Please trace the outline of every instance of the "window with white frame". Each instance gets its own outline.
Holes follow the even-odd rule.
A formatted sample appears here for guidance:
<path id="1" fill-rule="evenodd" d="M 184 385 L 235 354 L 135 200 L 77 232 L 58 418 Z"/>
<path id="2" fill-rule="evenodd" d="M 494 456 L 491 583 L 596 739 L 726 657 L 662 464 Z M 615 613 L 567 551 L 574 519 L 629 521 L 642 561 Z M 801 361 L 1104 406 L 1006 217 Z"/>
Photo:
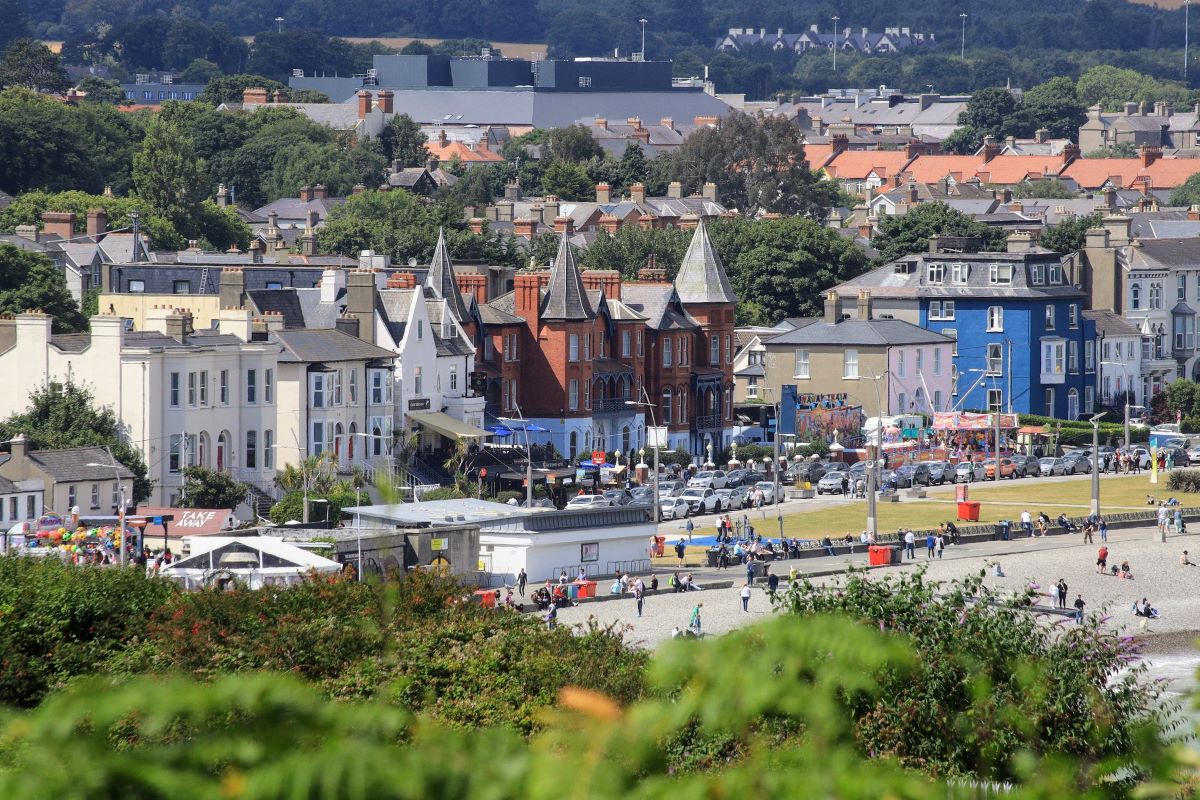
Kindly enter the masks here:
<path id="1" fill-rule="evenodd" d="M 905 352 L 902 348 L 897 351 L 897 368 L 898 376 L 902 378 L 906 376 L 906 357 Z"/>
<path id="2" fill-rule="evenodd" d="M 663 367 L 671 367 L 673 363 L 673 338 L 669 336 L 665 336 L 662 341 L 662 363 Z"/>
<path id="3" fill-rule="evenodd" d="M 100 509 L 100 491 L 98 483 L 91 483 L 90 502 L 90 509 Z"/>
<path id="4" fill-rule="evenodd" d="M 966 263 L 956 263 L 952 265 L 952 281 L 957 284 L 965 284 L 969 281 L 970 265 Z"/>
<path id="5" fill-rule="evenodd" d="M 1073 303 L 1068 305 L 1068 327 L 1075 330 L 1078 326 L 1078 305 Z"/>
<path id="6" fill-rule="evenodd" d="M 189 372 L 187 376 L 187 395 L 189 407 L 195 407 L 197 403 L 197 373 L 193 372 Z"/>
<path id="7" fill-rule="evenodd" d="M 270 470 L 274 468 L 274 436 L 272 428 L 263 430 L 263 463 L 265 469 Z"/>
<path id="8" fill-rule="evenodd" d="M 942 409 L 942 394 L 941 390 L 935 390 L 933 394 L 933 406 L 932 410 L 937 411 Z"/>
<path id="9" fill-rule="evenodd" d="M 794 378 L 799 379 L 808 379 L 810 376 L 810 355 L 808 349 L 797 349 L 794 355 Z"/>
<path id="10" fill-rule="evenodd" d="M 944 282 L 945 276 L 945 264 L 936 262 L 932 262 L 927 264 L 927 282 L 931 284 L 940 284 Z"/>
<path id="11" fill-rule="evenodd" d="M 569 350 L 568 355 L 569 361 L 575 362 L 579 361 L 579 334 L 571 333 L 568 338 Z"/>
<path id="12" fill-rule="evenodd" d="M 1079 373 L 1079 357 L 1078 341 L 1072 340 L 1067 343 L 1068 361 L 1068 370 L 1072 373 Z"/>
<path id="13" fill-rule="evenodd" d="M 932 348 L 933 360 L 933 376 L 940 376 L 942 372 L 942 349 L 939 345 Z"/>
<path id="14" fill-rule="evenodd" d="M 248 369 L 246 375 L 246 400 L 247 404 L 255 404 L 257 401 L 257 370 L 253 369 Z"/>
<path id="15" fill-rule="evenodd" d="M 1045 306 L 1045 317 L 1044 321 L 1046 330 L 1055 330 L 1055 310 L 1054 306 L 1049 304 Z"/>
<path id="16" fill-rule="evenodd" d="M 1010 285 L 1012 277 L 1012 264 L 1006 264 L 994 263 L 989 265 L 989 284 L 994 285 Z"/>
<path id="17" fill-rule="evenodd" d="M 169 405 L 172 407 L 180 407 L 180 391 L 181 373 L 177 372 L 171 372 L 169 378 Z"/>
<path id="18" fill-rule="evenodd" d="M 1044 282 L 1042 265 L 1038 264 L 1033 264 L 1031 267 L 1031 283 L 1034 285 L 1042 285 Z"/>
<path id="19" fill-rule="evenodd" d="M 1111 343 L 1107 340 L 1102 341 L 1102 358 L 1104 361 L 1108 361 L 1112 359 L 1111 350 Z M 1118 347 L 1119 349 L 1119 342 Z"/>
<path id="20" fill-rule="evenodd" d="M 915 352 L 915 369 L 918 374 L 920 374 L 924 367 L 923 363 L 924 359 L 924 352 L 923 348 L 918 347 Z"/>
<path id="21" fill-rule="evenodd" d="M 1095 342 L 1091 340 L 1084 341 L 1084 370 L 1090 372 L 1095 370 Z"/>
<path id="22" fill-rule="evenodd" d="M 592 334 L 586 334 L 583 338 L 583 361 L 592 361 Z"/>
<path id="23" fill-rule="evenodd" d="M 844 350 L 844 360 L 843 378 L 856 379 L 859 377 L 859 364 L 858 351 L 853 349 Z"/>
<path id="24" fill-rule="evenodd" d="M 710 339 L 710 343 L 709 366 L 719 366 L 720 360 L 720 340 L 718 336 L 712 336 Z"/>
<path id="25" fill-rule="evenodd" d="M 1056 261 L 1047 265 L 1047 283 L 1050 285 L 1060 285 L 1062 282 L 1062 265 Z"/>
<path id="26" fill-rule="evenodd" d="M 733 359 L 732 346 L 732 334 L 725 334 L 725 364 L 731 364 Z"/>
<path id="27" fill-rule="evenodd" d="M 672 423 L 673 419 L 673 393 L 671 388 L 667 387 L 662 390 L 662 410 L 663 424 L 668 425 Z"/>
<path id="28" fill-rule="evenodd" d="M 1130 288 L 1130 306 L 1132 310 L 1138 310 L 1141 306 L 1141 285 L 1137 283 L 1131 283 Z"/>
<path id="29" fill-rule="evenodd" d="M 219 401 L 222 406 L 229 405 L 230 390 L 229 383 L 229 370 L 221 370 L 219 374 Z"/>
<path id="30" fill-rule="evenodd" d="M 640 327 L 637 331 L 637 353 L 638 357 L 642 357 L 644 353 L 644 340 L 643 331 Z"/>
<path id="31" fill-rule="evenodd" d="M 1094 387 L 1089 385 L 1084 387 L 1084 413 L 1089 414 L 1094 414 L 1095 396 Z"/>
<path id="32" fill-rule="evenodd" d="M 320 409 L 326 408 L 330 403 L 329 391 L 330 377 L 329 373 L 315 372 L 310 374 L 310 407 Z"/>
<path id="33" fill-rule="evenodd" d="M 172 474 L 178 474 L 181 469 L 181 452 L 182 434 L 170 434 L 169 439 L 168 472 Z"/>
<path id="34" fill-rule="evenodd" d="M 1055 391 L 1052 387 L 1047 387 L 1044 392 L 1044 414 L 1051 417 L 1055 416 Z"/>
<path id="35" fill-rule="evenodd" d="M 357 367 L 350 367 L 348 375 L 348 379 L 349 399 L 351 404 L 357 404 L 358 388 L 358 371 Z"/>
<path id="36" fill-rule="evenodd" d="M 944 335 L 952 339 L 951 352 L 952 357 L 958 357 L 958 344 L 957 329 L 946 328 L 939 331 Z"/>
<path id="37" fill-rule="evenodd" d="M 202 371 L 198 373 L 198 401 L 200 406 L 208 406 L 209 402 L 208 397 L 208 371 Z"/>
<path id="38" fill-rule="evenodd" d="M 1160 282 L 1151 282 L 1149 285 L 1149 309 L 1163 309 L 1163 284 Z"/>
<path id="39" fill-rule="evenodd" d="M 958 392 L 959 373 L 957 365 L 951 364 L 950 370 L 951 388 L 951 392 L 952 396 L 957 396 Z"/>
<path id="40" fill-rule="evenodd" d="M 458 372 L 457 365 L 451 365 L 449 371 L 449 390 L 455 393 L 458 389 Z"/>
<path id="41" fill-rule="evenodd" d="M 74 484 L 68 486 L 68 509 L 74 509 L 77 504 L 77 488 Z"/>
<path id="42" fill-rule="evenodd" d="M 322 420 L 311 422 L 311 428 L 310 453 L 313 455 L 318 455 L 325 451 L 325 444 L 326 428 L 331 429 L 331 425 Z"/>
<path id="43" fill-rule="evenodd" d="M 624 330 L 621 334 L 622 350 L 622 358 L 630 358 L 632 354 L 632 332 L 628 330 Z"/>
<path id="44" fill-rule="evenodd" d="M 577 379 L 570 379 L 568 385 L 568 409 L 573 411 L 578 409 L 579 393 L 579 383 Z"/>
<path id="45" fill-rule="evenodd" d="M 991 388 L 987 390 L 987 407 L 989 412 L 994 413 L 1002 412 L 1002 390 L 998 388 Z"/>
<path id="46" fill-rule="evenodd" d="M 1042 342 L 1042 371 L 1047 374 L 1054 375 L 1063 375 L 1065 366 L 1065 343 L 1061 341 Z"/>
<path id="47" fill-rule="evenodd" d="M 414 395 L 420 395 L 423 393 L 423 370 L 421 366 L 414 366 L 413 373 L 413 379 Z"/>
<path id="48" fill-rule="evenodd" d="M 1003 348 L 1001 343 L 988 343 L 986 355 L 986 370 L 988 375 L 1000 375 L 1003 369 Z"/>
<path id="49" fill-rule="evenodd" d="M 1003 306 L 989 306 L 987 310 L 987 331 L 1003 332 Z"/>
<path id="50" fill-rule="evenodd" d="M 758 395 L 758 376 L 749 376 L 747 380 L 747 399 L 757 399 Z"/>
<path id="51" fill-rule="evenodd" d="M 1186 299 L 1186 276 L 1181 273 L 1177 275 L 1177 302 L 1184 302 Z"/>
<path id="52" fill-rule="evenodd" d="M 274 387 L 274 368 L 266 368 L 264 371 L 264 401 L 267 405 L 273 403 Z M 336 404 L 341 405 L 341 394 L 340 371 L 338 376 Z"/>
<path id="53" fill-rule="evenodd" d="M 257 431 L 251 429 L 246 431 L 245 451 L 244 464 L 245 469 L 252 470 L 257 470 Z"/>

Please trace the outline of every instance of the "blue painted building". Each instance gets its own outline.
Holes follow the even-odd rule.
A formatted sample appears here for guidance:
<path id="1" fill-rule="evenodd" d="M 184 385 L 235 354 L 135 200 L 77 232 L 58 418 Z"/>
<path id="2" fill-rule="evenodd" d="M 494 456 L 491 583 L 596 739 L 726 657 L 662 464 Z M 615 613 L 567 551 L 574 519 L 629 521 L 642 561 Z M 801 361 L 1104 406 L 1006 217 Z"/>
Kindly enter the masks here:
<path id="1" fill-rule="evenodd" d="M 978 244 L 971 239 L 931 239 L 930 252 L 900 258 L 837 287 L 843 313 L 852 314 L 859 292 L 869 292 L 874 315 L 905 320 L 956 339 L 953 391 L 933 410 L 985 410 L 999 405 L 1003 410 L 1072 419 L 1091 414 L 1096 401 L 1097 350 L 1095 322 L 1082 314 L 1086 298 L 1070 271 L 1071 262 L 1060 254 L 1031 245 L 1028 234 L 1010 234 L 1007 253 L 972 252 Z"/>

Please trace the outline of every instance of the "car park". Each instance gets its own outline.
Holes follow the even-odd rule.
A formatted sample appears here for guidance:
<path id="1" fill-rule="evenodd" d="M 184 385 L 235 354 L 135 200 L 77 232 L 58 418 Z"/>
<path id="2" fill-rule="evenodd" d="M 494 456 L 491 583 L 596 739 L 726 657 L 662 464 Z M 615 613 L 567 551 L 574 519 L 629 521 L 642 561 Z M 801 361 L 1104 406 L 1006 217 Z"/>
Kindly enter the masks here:
<path id="1" fill-rule="evenodd" d="M 849 473 L 835 470 L 827 473 L 818 481 L 816 489 L 818 495 L 829 493 L 832 494 L 843 494 L 843 480 L 850 478 Z"/>
<path id="2" fill-rule="evenodd" d="M 680 495 L 680 499 L 688 503 L 691 514 L 715 513 L 718 509 L 720 500 L 716 494 L 716 490 L 708 487 L 700 486 L 690 486 Z"/>
<path id="3" fill-rule="evenodd" d="M 739 492 L 740 487 L 714 490 L 719 500 L 717 508 L 718 513 L 725 511 L 741 509 L 745 501 L 745 495 Z"/>
<path id="4" fill-rule="evenodd" d="M 689 488 L 696 487 L 717 489 L 726 488 L 726 475 L 724 471 L 718 470 L 706 470 L 697 473 L 687 484 Z"/>
<path id="5" fill-rule="evenodd" d="M 684 499 L 677 497 L 660 498 L 659 509 L 659 518 L 665 520 L 683 519 L 690 515 L 690 506 Z"/>
<path id="6" fill-rule="evenodd" d="M 955 467 L 955 482 L 958 483 L 981 481 L 986 479 L 986 468 L 982 463 L 973 461 L 964 461 L 958 463 Z"/>

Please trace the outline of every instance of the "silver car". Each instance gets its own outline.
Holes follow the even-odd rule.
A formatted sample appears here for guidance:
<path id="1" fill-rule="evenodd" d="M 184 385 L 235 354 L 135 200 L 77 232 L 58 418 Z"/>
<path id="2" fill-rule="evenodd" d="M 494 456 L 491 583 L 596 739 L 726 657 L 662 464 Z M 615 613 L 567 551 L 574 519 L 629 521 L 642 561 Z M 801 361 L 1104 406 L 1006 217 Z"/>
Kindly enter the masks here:
<path id="1" fill-rule="evenodd" d="M 772 481 L 760 481 L 755 484 L 753 488 L 762 492 L 764 503 L 770 505 L 776 503 L 775 487 Z"/>
<path id="2" fill-rule="evenodd" d="M 673 497 L 660 499 L 659 508 L 659 518 L 665 520 L 673 520 L 686 518 L 690 513 L 690 506 L 683 498 Z"/>
<path id="3" fill-rule="evenodd" d="M 726 487 L 726 475 L 724 471 L 718 470 L 705 470 L 697 473 L 688 483 L 688 487 L 697 487 L 717 489 L 722 489 Z"/>
<path id="4" fill-rule="evenodd" d="M 965 461 L 958 463 L 955 467 L 954 478 L 954 482 L 961 483 L 986 480 L 987 472 L 985 465 L 979 462 L 969 461 Z"/>
<path id="5" fill-rule="evenodd" d="M 686 487 L 683 481 L 674 479 L 670 480 L 660 480 L 659 485 L 659 494 L 660 498 L 671 497 L 676 497 L 680 495 Z"/>
<path id="6" fill-rule="evenodd" d="M 1061 458 L 1051 457 L 1044 457 L 1039 460 L 1039 471 L 1042 476 L 1050 476 L 1069 475 L 1074 474 L 1074 468 L 1073 463 Z"/>
<path id="7" fill-rule="evenodd" d="M 715 492 L 719 500 L 717 508 L 717 512 L 741 509 L 745 502 L 745 493 L 736 489 L 727 489 L 719 489 Z"/>
<path id="8" fill-rule="evenodd" d="M 843 493 L 843 479 L 848 477 L 848 473 L 840 471 L 832 471 L 826 473 L 818 482 L 816 488 L 818 495 L 828 493 L 835 493 L 839 494 Z"/>

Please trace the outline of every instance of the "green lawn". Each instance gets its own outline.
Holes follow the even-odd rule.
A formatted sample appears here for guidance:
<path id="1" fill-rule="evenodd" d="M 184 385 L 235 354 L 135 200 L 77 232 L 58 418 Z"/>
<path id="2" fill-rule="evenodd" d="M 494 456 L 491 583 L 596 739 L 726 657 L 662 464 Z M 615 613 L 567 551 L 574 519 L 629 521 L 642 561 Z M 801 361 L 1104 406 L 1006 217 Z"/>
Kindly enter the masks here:
<path id="1" fill-rule="evenodd" d="M 969 487 L 969 499 L 981 502 L 980 522 L 993 523 L 1001 519 L 1016 520 L 1025 508 L 1035 515 L 1041 510 L 1053 518 L 1063 511 L 1069 516 L 1081 516 L 1090 510 L 1091 479 L 1058 482 L 1024 479 L 1001 481 L 999 485 L 977 484 Z M 940 521 L 957 520 L 953 486 L 934 487 L 926 500 L 908 500 L 902 491 L 899 503 L 877 503 L 879 531 L 893 531 L 900 527 L 919 529 L 936 527 Z M 788 514 L 784 518 L 784 535 L 806 537 L 858 535 L 866 525 L 866 500 L 857 501 L 821 510 Z M 1157 487 L 1149 484 L 1149 474 L 1139 476 L 1101 476 L 1101 511 L 1140 510 L 1146 508 L 1145 498 L 1149 492 L 1162 500 L 1167 497 L 1163 475 Z M 757 512 L 749 514 L 756 530 L 766 536 L 778 536 L 777 519 L 768 511 L 766 520 Z M 697 532 L 712 533 L 707 527 L 697 526 Z"/>

